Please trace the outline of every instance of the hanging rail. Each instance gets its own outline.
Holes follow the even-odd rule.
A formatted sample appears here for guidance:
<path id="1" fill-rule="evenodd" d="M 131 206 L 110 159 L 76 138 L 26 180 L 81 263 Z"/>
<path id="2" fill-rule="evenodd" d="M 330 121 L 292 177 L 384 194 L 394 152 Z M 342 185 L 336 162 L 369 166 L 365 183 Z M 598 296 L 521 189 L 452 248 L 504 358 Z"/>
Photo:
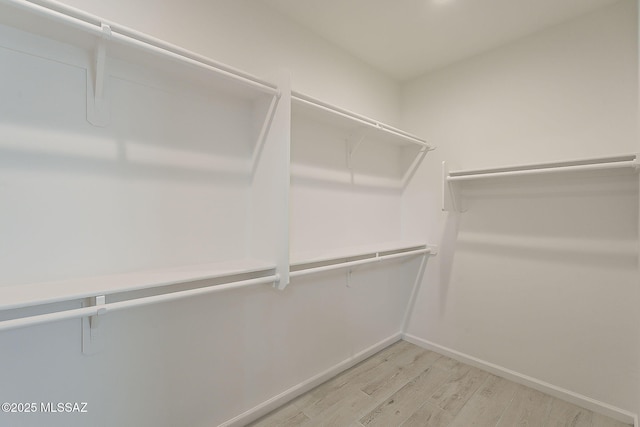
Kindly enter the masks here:
<path id="1" fill-rule="evenodd" d="M 63 320 L 87 317 L 92 316 L 101 316 L 107 313 L 129 308 L 138 307 L 157 303 L 173 301 L 189 297 L 213 293 L 263 284 L 274 283 L 279 280 L 279 274 L 240 281 L 188 290 L 180 291 L 158 295 L 139 298 L 93 306 L 38 315 L 2 321 L 0 321 L 0 331 L 25 327 Z"/>
<path id="2" fill-rule="evenodd" d="M 380 256 L 378 252 L 372 257 L 360 260 L 345 262 L 310 268 L 293 271 L 289 274 L 291 278 L 303 276 L 327 271 L 357 266 L 372 263 L 388 260 L 413 256 L 431 254 L 433 252 L 431 248 L 425 248 L 423 249 L 415 250 Z"/>
<path id="3" fill-rule="evenodd" d="M 508 176 L 515 176 L 581 171 L 590 171 L 629 168 L 637 170 L 640 166 L 636 155 L 625 155 L 620 156 L 596 158 L 564 162 L 556 162 L 525 165 L 501 168 L 485 169 L 462 171 L 451 171 L 445 179 L 449 182 Z"/>
<path id="4" fill-rule="evenodd" d="M 637 173 L 640 169 L 640 162 L 635 154 L 623 155 L 558 162 L 554 162 L 485 169 L 453 171 L 449 171 L 447 163 L 442 162 L 442 201 L 442 211 L 455 211 L 462 212 L 466 211 L 457 183 L 467 181 L 481 179 L 563 173 L 598 171 L 629 169 Z"/>
<path id="5" fill-rule="evenodd" d="M 101 38 L 103 32 L 102 25 L 108 25 L 111 30 L 111 40 L 118 43 L 194 66 L 213 72 L 221 76 L 232 79 L 262 92 L 274 95 L 278 95 L 278 89 L 276 85 L 218 62 L 206 57 L 117 24 L 106 21 L 77 9 L 49 0 L 41 1 L 42 5 L 23 0 L 0 0 L 0 4 L 7 5 L 87 33 Z"/>
<path id="6" fill-rule="evenodd" d="M 392 135 L 405 141 L 425 147 L 429 150 L 436 149 L 429 145 L 426 141 L 416 136 L 380 122 L 342 108 L 334 106 L 298 92 L 292 91 L 292 100 L 312 107 L 347 119 Z"/>

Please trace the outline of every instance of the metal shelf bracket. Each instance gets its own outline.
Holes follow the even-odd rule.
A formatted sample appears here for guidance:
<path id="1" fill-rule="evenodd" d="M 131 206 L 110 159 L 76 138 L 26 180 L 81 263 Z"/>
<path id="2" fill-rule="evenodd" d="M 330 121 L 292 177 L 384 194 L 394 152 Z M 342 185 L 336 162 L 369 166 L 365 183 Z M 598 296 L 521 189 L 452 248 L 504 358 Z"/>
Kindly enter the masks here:
<path id="1" fill-rule="evenodd" d="M 361 128 L 347 139 L 347 166 L 349 170 L 353 170 L 353 157 L 364 140 L 366 136 L 367 132 L 365 128 Z"/>
<path id="2" fill-rule="evenodd" d="M 108 101 L 105 97 L 106 69 L 107 57 L 107 42 L 112 38 L 112 32 L 110 26 L 103 23 L 101 27 L 103 31 L 95 49 L 94 66 L 94 70 L 88 70 L 87 87 L 87 120 L 92 124 L 96 126 L 103 127 L 108 125 L 110 120 L 110 106 Z"/>
<path id="3" fill-rule="evenodd" d="M 466 210 L 462 203 L 461 198 L 454 184 L 449 179 L 449 166 L 444 160 L 442 163 L 442 211 L 465 212 Z"/>
<path id="4" fill-rule="evenodd" d="M 96 314 L 82 318 L 82 350 L 85 355 L 90 355 L 99 352 L 104 346 L 103 340 L 100 331 L 99 326 L 101 322 L 101 319 L 107 311 L 106 306 L 106 295 L 100 295 L 95 297 L 90 298 L 87 304 L 83 305 L 97 308 Z"/>

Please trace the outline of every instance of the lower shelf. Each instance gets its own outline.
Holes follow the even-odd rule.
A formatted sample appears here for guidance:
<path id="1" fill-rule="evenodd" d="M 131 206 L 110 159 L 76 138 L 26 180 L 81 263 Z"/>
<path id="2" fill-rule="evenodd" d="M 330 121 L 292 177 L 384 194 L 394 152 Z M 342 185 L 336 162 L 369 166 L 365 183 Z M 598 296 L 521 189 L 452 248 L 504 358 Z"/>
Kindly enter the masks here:
<path id="1" fill-rule="evenodd" d="M 202 280 L 217 279 L 245 274 L 272 274 L 276 266 L 259 261 L 251 260 L 240 260 L 228 262 L 193 265 L 175 268 L 133 272 L 120 274 L 81 278 L 61 281 L 22 285 L 0 287 L 0 311 L 73 300 L 77 300 L 91 297 L 163 287 Z"/>
<path id="2" fill-rule="evenodd" d="M 109 312 L 165 302 L 222 291 L 279 282 L 279 275 L 275 273 L 275 267 L 254 261 L 239 261 L 223 263 L 189 266 L 172 269 L 158 270 L 71 280 L 21 286 L 0 287 L 0 311 L 30 307 L 65 301 L 83 300 L 83 308 L 64 309 L 0 321 L 0 331 L 27 327 L 64 320 L 83 318 L 83 353 L 88 354 L 95 352 L 100 343 L 97 332 L 98 318 Z M 160 287 L 164 293 L 115 301 L 108 301 L 106 296 L 147 289 L 156 291 Z M 204 280 L 218 279 L 229 278 L 225 283 L 167 292 L 169 286 Z M 244 275 L 259 276 L 247 278 L 237 278 Z"/>
<path id="3" fill-rule="evenodd" d="M 294 261 L 291 265 L 290 277 L 296 277 L 344 268 L 348 268 L 366 264 L 394 259 L 405 258 L 416 256 L 436 255 L 436 248 L 422 243 L 395 243 L 393 244 L 384 244 L 376 246 L 368 246 L 349 248 L 329 254 L 323 256 Z"/>
<path id="4" fill-rule="evenodd" d="M 83 307 L 48 312 L 0 321 L 0 331 L 19 328 L 68 319 L 85 318 L 84 322 L 91 322 L 106 313 L 134 307 L 176 300 L 188 297 L 257 285 L 274 284 L 279 281 L 276 266 L 255 260 L 242 260 L 231 262 L 186 266 L 178 268 L 143 271 L 103 276 L 72 279 L 63 281 L 0 287 L 0 312 L 72 301 L 83 301 Z M 350 248 L 322 256 L 294 262 L 290 267 L 290 276 L 295 277 L 382 261 L 436 254 L 435 248 L 422 243 L 405 243 L 371 246 Z M 171 286 L 206 280 L 215 280 L 219 283 L 177 290 Z M 108 298 L 113 295 L 145 290 L 154 291 L 154 295 L 120 298 Z M 94 326 L 86 326 L 92 331 Z"/>

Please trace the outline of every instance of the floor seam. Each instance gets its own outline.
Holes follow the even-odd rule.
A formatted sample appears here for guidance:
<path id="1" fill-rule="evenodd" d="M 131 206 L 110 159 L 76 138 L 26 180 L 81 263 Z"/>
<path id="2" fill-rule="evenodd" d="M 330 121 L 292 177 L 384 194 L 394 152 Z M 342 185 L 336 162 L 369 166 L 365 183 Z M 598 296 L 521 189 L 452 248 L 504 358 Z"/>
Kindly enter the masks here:
<path id="1" fill-rule="evenodd" d="M 501 413 L 499 418 L 494 427 L 498 427 L 502 419 L 515 400 L 515 398 L 520 391 L 522 389 L 518 388 L 517 388 L 510 400 L 508 404 Z"/>

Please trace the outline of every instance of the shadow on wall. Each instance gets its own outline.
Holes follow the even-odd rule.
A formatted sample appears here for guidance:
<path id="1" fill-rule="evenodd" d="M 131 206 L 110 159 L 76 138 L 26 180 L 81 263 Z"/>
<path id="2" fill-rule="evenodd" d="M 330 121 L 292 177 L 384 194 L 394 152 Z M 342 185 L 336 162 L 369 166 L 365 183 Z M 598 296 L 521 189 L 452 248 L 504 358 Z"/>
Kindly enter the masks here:
<path id="1" fill-rule="evenodd" d="M 143 71 L 123 62 L 114 63 L 105 83 L 106 97 L 110 106 L 105 126 L 92 126 L 87 120 L 87 82 L 89 65 L 84 56 L 77 52 L 69 58 L 49 58 L 53 53 L 42 53 L 33 46 L 21 50 L 0 49 L 0 57 L 7 66 L 6 77 L 0 84 L 0 92 L 7 101 L 0 106 L 0 126 L 3 132 L 0 147 L 18 162 L 25 156 L 36 156 L 40 167 L 45 166 L 50 156 L 54 167 L 58 159 L 66 160 L 63 167 L 74 171 L 76 163 L 89 161 L 92 173 L 112 173 L 111 164 L 129 174 L 137 165 L 145 178 L 148 173 L 153 178 L 167 171 L 175 177 L 197 179 L 209 173 L 224 175 L 249 174 L 252 157 L 256 157 L 258 136 L 269 106 L 268 95 L 252 101 L 228 94 L 225 88 L 210 88 L 187 84 L 188 77 L 164 75 L 161 70 Z"/>
<path id="2" fill-rule="evenodd" d="M 532 268 L 526 275 L 533 273 L 542 280 L 558 268 L 576 268 L 583 275 L 585 267 L 601 269 L 605 271 L 636 271 L 638 267 L 638 183 L 636 174 L 600 174 L 545 177 L 530 177 L 499 179 L 488 179 L 467 184 L 460 190 L 467 209 L 464 213 L 449 212 L 446 218 L 441 241 L 440 304 L 444 308 L 453 279 L 462 273 L 465 277 L 498 277 L 497 272 L 487 272 L 482 261 L 508 269 L 513 265 L 523 263 Z M 512 271 L 511 278 L 517 280 L 519 275 Z M 537 278 L 520 276 L 524 281 Z"/>
<path id="3" fill-rule="evenodd" d="M 520 236 L 516 237 L 482 234 L 467 233 L 458 239 L 457 250 L 471 253 L 475 252 L 497 257 L 503 257 L 507 260 L 517 258 L 540 262 L 593 266 L 597 265 L 603 268 L 634 270 L 638 265 L 636 242 L 630 241 L 614 241 L 602 242 L 574 239 L 548 239 L 524 237 Z"/>
<path id="4" fill-rule="evenodd" d="M 452 276 L 454 260 L 458 241 L 458 237 L 461 214 L 456 212 L 448 212 L 446 218 L 442 232 L 441 243 L 439 248 L 440 266 L 440 280 L 439 285 L 440 307 L 446 307 L 447 293 Z"/>

